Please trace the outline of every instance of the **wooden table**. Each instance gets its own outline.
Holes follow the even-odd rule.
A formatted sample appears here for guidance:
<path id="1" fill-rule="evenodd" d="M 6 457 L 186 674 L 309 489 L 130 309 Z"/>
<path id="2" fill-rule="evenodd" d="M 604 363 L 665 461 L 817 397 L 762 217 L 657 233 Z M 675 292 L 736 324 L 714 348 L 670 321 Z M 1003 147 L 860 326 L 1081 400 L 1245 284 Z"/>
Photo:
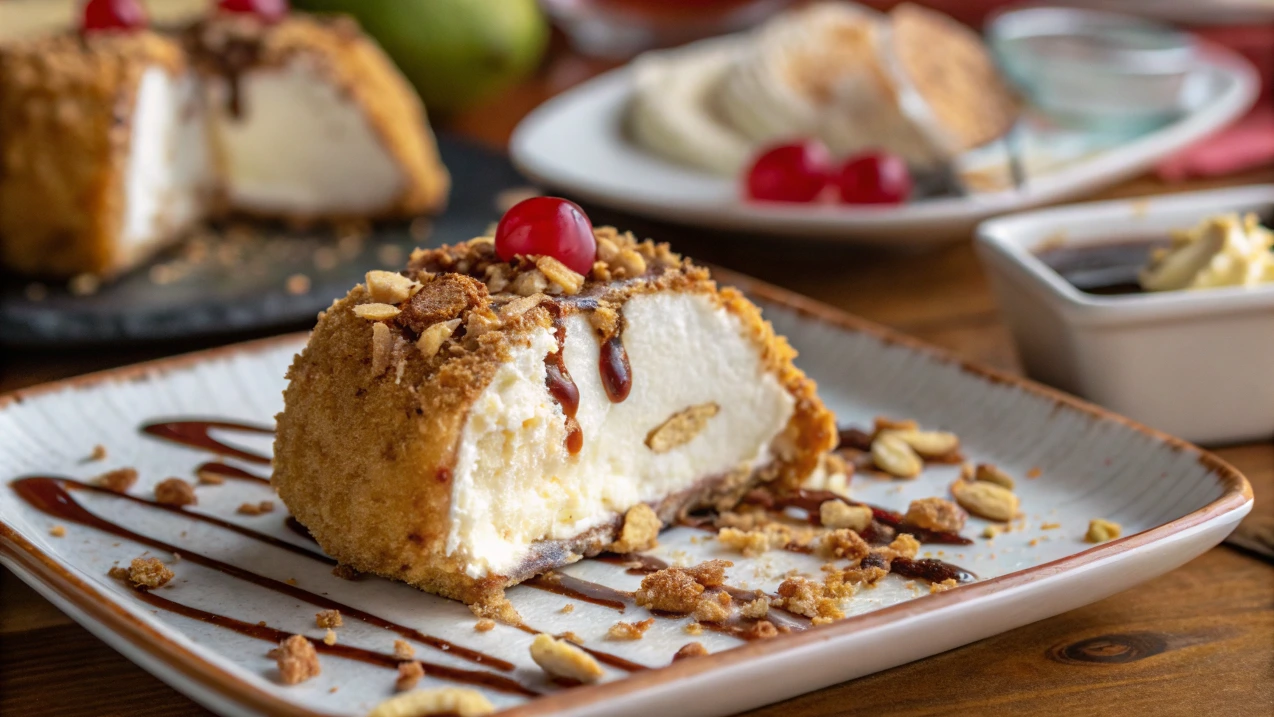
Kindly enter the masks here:
<path id="1" fill-rule="evenodd" d="M 1092 714 L 1114 710 L 1129 714 L 1271 714 L 1274 710 L 1274 564 L 1224 545 L 1157 580 L 1089 606 L 940 655 L 754 711 L 749 716 L 875 714 Z M 984 274 L 967 242 L 928 253 L 896 253 L 755 242 L 726 242 L 685 229 L 661 227 L 657 234 L 686 253 L 778 284 L 997 367 L 1019 370 L 1009 337 L 997 313 Z M 0 570 L 0 715 L 195 715 L 208 713 L 105 646 L 6 571 Z M 540 74 L 485 106 L 445 121 L 443 127 L 501 147 L 519 118 L 545 98 L 606 68 L 559 52 Z M 0 355 L 0 391 L 203 347 L 206 343 L 120 351 Z M 1274 521 L 1274 444 L 1268 442 L 1217 449 L 1252 481 L 1257 497 L 1253 518 Z M 1146 177 L 1102 193 L 1102 197 L 1131 196 L 1219 185 L 1274 181 L 1274 167 L 1245 176 L 1168 188 Z M 1086 661 L 1057 657 L 1066 646 L 1096 638 L 1104 641 L 1089 644 Z"/>

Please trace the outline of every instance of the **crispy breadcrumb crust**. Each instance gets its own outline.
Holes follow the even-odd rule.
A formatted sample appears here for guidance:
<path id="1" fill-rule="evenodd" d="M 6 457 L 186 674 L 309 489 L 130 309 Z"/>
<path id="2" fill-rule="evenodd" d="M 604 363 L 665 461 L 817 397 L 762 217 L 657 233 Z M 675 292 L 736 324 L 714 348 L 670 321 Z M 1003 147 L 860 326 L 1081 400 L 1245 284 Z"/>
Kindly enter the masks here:
<path id="1" fill-rule="evenodd" d="M 293 12 L 277 23 L 267 23 L 248 13 L 215 13 L 190 28 L 184 35 L 195 67 L 204 75 L 223 75 L 233 82 L 235 75 L 256 69 L 280 67 L 297 60 L 316 70 L 360 106 L 374 131 L 404 174 L 403 191 L 397 198 L 370 216 L 315 215 L 286 217 L 294 223 L 351 219 L 381 219 L 404 218 L 442 210 L 450 187 L 449 175 L 438 156 L 436 144 L 418 95 L 377 44 L 366 36 L 352 17 L 315 15 Z"/>
<path id="2" fill-rule="evenodd" d="M 405 275 L 420 285 L 393 318 L 376 323 L 355 315 L 355 307 L 372 301 L 368 289 L 361 284 L 323 313 L 307 346 L 290 367 L 275 443 L 273 483 L 281 498 L 330 555 L 359 570 L 402 580 L 425 590 L 477 604 L 499 598 L 504 588 L 538 573 L 598 553 L 621 536 L 623 515 L 570 541 L 540 541 L 516 574 L 468 578 L 459 556 L 446 555 L 452 474 L 467 412 L 515 347 L 530 345 L 532 332 L 551 326 L 555 315 L 585 312 L 601 336 L 614 329 L 623 303 L 635 295 L 667 291 L 702 293 L 739 318 L 743 333 L 761 350 L 765 365 L 797 400 L 788 425 L 771 445 L 772 462 L 759 470 L 704 477 L 700 484 L 651 507 L 664 524 L 693 507 L 730 506 L 760 480 L 776 481 L 782 487 L 797 487 L 836 443 L 834 418 L 817 398 L 814 383 L 790 363 L 796 352 L 762 319 L 759 310 L 734 289 L 718 289 L 707 271 L 656 245 L 601 227 L 596 234 L 621 256 L 624 250 L 642 253 L 644 273 L 615 280 L 632 258 L 599 262 L 576 295 L 568 297 L 539 293 L 524 297 L 506 289 L 538 271 L 535 262 L 523 259 L 505 264 L 494 257 L 490 238 L 414 254 Z M 426 354 L 416 348 L 416 335 L 433 324 L 457 320 L 462 328 Z M 374 326 L 387 327 L 389 343 L 373 342 Z"/>
<path id="3" fill-rule="evenodd" d="M 179 43 L 148 30 L 131 33 L 96 33 L 84 36 L 65 34 L 20 41 L 0 46 L 0 201 L 0 264 L 19 273 L 67 278 L 80 274 L 110 275 L 129 267 L 163 245 L 163 240 L 129 250 L 116 240 L 123 221 L 125 168 L 130 152 L 132 114 L 141 77 L 148 68 L 159 67 L 176 76 L 185 70 L 186 61 Z"/>

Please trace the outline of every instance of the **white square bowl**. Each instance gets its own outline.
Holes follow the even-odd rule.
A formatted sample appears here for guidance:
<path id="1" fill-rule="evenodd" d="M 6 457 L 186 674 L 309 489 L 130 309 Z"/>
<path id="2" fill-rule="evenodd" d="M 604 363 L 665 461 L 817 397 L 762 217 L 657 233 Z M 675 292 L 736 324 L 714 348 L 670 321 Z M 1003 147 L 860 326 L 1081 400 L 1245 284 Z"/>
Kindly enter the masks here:
<path id="1" fill-rule="evenodd" d="M 1266 223 L 1274 212 L 1274 184 L 1076 205 L 1009 215 L 982 223 L 977 229 L 977 247 L 1027 373 L 1034 378 L 1089 399 L 1119 413 L 1194 442 L 1212 444 L 1265 439 L 1274 434 L 1274 384 L 1269 371 L 1274 354 L 1274 286 L 1105 296 L 1079 291 L 1035 255 L 1042 248 L 1107 244 L 1138 238 L 1166 237 L 1171 229 L 1191 227 L 1206 216 L 1224 212 L 1257 212 Z"/>

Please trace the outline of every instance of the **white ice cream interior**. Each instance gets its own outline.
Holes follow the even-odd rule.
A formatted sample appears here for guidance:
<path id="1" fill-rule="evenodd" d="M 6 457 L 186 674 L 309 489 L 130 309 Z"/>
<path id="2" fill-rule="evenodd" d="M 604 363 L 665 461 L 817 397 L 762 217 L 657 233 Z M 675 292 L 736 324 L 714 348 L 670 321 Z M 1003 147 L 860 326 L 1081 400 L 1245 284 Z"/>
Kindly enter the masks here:
<path id="1" fill-rule="evenodd" d="M 301 58 L 281 67 L 252 70 L 238 78 L 239 113 L 232 112 L 229 81 L 219 78 L 209 82 L 210 119 L 226 197 L 233 206 L 250 211 L 297 215 L 368 214 L 387 208 L 401 194 L 406 178 L 356 100 L 320 74 L 319 68 Z"/>
<path id="2" fill-rule="evenodd" d="M 206 130 L 198 88 L 193 74 L 173 75 L 158 66 L 144 71 L 137 87 L 127 162 L 124 177 L 124 208 L 120 235 L 124 250 L 129 253 L 143 251 L 152 244 L 170 239 L 203 216 L 212 179 L 212 168 L 208 154 Z"/>
<path id="3" fill-rule="evenodd" d="M 583 447 L 575 457 L 565 449 L 565 415 L 546 387 L 545 355 L 558 350 L 556 338 L 548 328 L 536 332 L 529 346 L 517 350 L 471 407 L 463 432 L 454 472 L 448 554 L 460 556 L 471 578 L 508 573 L 520 564 L 536 540 L 571 538 L 615 518 L 639 502 L 652 502 L 689 487 L 701 479 L 725 474 L 743 465 L 762 466 L 770 460 L 769 446 L 793 415 L 795 400 L 762 363 L 759 347 L 745 335 L 740 321 L 706 295 L 686 293 L 659 293 L 631 298 L 625 305 L 623 341 L 632 369 L 632 391 L 624 402 L 612 403 L 604 391 L 599 370 L 599 340 L 585 315 L 566 317 L 565 364 L 581 395 L 576 417 L 583 432 Z M 711 402 L 721 409 L 692 440 L 667 452 L 655 453 L 645 443 L 647 435 L 680 410 Z"/>

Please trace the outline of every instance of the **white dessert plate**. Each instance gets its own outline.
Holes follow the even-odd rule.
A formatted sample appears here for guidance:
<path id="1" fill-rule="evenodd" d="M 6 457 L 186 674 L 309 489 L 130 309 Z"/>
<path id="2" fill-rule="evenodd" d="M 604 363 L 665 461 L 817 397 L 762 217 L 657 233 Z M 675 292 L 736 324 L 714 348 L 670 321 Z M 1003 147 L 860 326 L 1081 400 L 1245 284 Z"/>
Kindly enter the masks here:
<path id="1" fill-rule="evenodd" d="M 1191 109 L 1170 124 L 1137 136 L 1111 136 L 1055 127 L 1032 117 L 1029 107 L 1020 139 L 1028 180 L 1023 189 L 982 192 L 963 197 L 922 199 L 897 207 L 757 204 L 742 199 L 737 181 L 673 163 L 643 150 L 625 135 L 625 113 L 632 91 L 632 70 L 629 66 L 606 73 L 544 103 L 520 122 L 510 141 L 510 155 L 519 169 L 536 182 L 582 200 L 647 217 L 703 227 L 812 238 L 852 244 L 925 245 L 948 243 L 966 237 L 977 222 L 998 214 L 1076 198 L 1145 171 L 1160 160 L 1227 125 L 1251 107 L 1259 89 L 1259 76 L 1247 60 L 1220 45 L 1200 41 L 1200 64 L 1188 83 L 1187 104 Z M 959 159 L 960 166 L 973 173 L 991 176 L 1006 175 L 1006 154 L 998 142 Z M 722 45 L 741 42 L 737 37 L 707 40 L 676 50 L 685 53 L 714 51 Z"/>
<path id="2" fill-rule="evenodd" d="M 686 619 L 659 617 L 640 641 L 608 641 L 605 633 L 617 620 L 642 621 L 648 613 L 630 604 L 625 612 L 521 585 L 508 594 L 528 624 L 550 632 L 574 631 L 588 648 L 631 662 L 630 671 L 608 667 L 600 685 L 571 688 L 548 683 L 528 656 L 529 635 L 505 624 L 481 634 L 465 606 L 377 578 L 339 580 L 306 539 L 286 527 L 283 510 L 252 517 L 236 513 L 237 505 L 273 498 L 268 486 L 239 478 L 197 488 L 199 504 L 184 511 L 161 510 L 148 501 L 154 483 L 169 476 L 192 477 L 199 465 L 211 460 L 263 475 L 269 468 L 250 457 L 270 450 L 267 433 L 213 428 L 221 455 L 138 431 L 141 425 L 197 417 L 269 427 L 281 404 L 285 368 L 305 337 L 280 337 L 65 381 L 0 398 L 0 561 L 108 644 L 178 690 L 223 715 L 361 715 L 394 692 L 393 641 L 407 634 L 427 672 L 422 687 L 486 681 L 480 689 L 509 715 L 723 715 L 758 706 L 934 654 L 1093 602 L 1173 569 L 1222 541 L 1252 507 L 1251 487 L 1233 468 L 1199 449 L 1038 385 L 963 363 L 954 357 L 801 298 L 729 276 L 762 303 L 768 317 L 803 352 L 799 362 L 819 382 L 821 393 L 845 425 L 867 426 L 876 414 L 910 418 L 958 432 L 970 460 L 994 462 L 1017 477 L 1025 527 L 968 546 L 927 545 L 923 548 L 976 574 L 976 581 L 936 594 L 894 576 L 846 601 L 844 621 L 747 644 L 721 632 L 685 633 Z M 651 554 L 674 563 L 721 556 L 735 561 L 727 579 L 738 587 L 773 591 L 789 568 L 818 576 L 821 559 L 777 550 L 751 560 L 729 552 L 701 530 L 674 527 Z M 345 605 L 335 648 L 372 662 L 321 653 L 322 675 L 300 685 L 284 687 L 266 653 L 279 634 L 323 635 L 313 617 L 328 600 Z M 944 495 L 957 469 L 943 465 L 910 482 L 855 476 L 854 497 L 898 510 L 917 497 Z M 177 578 L 149 599 L 107 576 L 109 568 L 147 552 L 171 564 Z M 142 476 L 128 499 L 89 490 L 56 490 L 64 483 L 35 476 L 87 477 L 128 465 Z M 598 559 L 564 568 L 569 576 L 632 591 L 641 578 Z M 1122 523 L 1125 537 L 1095 546 L 1082 541 L 1089 520 L 1098 516 Z M 671 663 L 674 652 L 695 640 L 712 654 Z M 108 449 L 105 460 L 85 462 L 96 443 Z M 985 523 L 973 518 L 964 534 L 977 537 Z M 480 662 L 465 658 L 463 647 L 487 654 Z M 42 511 L 29 499 L 40 496 L 51 500 Z"/>

